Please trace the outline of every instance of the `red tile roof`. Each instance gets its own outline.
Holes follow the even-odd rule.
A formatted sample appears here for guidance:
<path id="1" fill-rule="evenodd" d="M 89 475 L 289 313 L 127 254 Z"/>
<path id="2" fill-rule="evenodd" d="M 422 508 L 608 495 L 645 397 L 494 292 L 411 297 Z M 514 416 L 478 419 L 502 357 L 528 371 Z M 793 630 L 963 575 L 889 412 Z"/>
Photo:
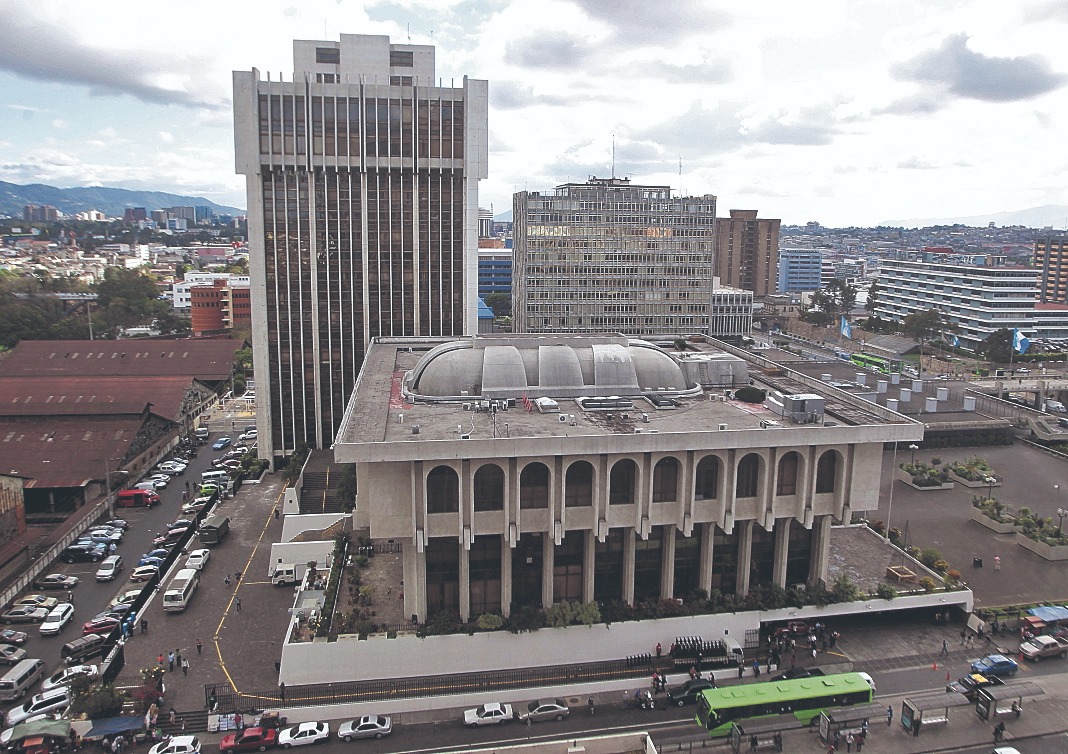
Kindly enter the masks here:
<path id="1" fill-rule="evenodd" d="M 8 377 L 21 376 L 173 376 L 178 375 L 194 377 L 210 383 L 229 379 L 235 354 L 245 344 L 239 339 L 183 339 L 175 340 L 59 341 L 21 341 L 0 363 L 0 376 Z"/>

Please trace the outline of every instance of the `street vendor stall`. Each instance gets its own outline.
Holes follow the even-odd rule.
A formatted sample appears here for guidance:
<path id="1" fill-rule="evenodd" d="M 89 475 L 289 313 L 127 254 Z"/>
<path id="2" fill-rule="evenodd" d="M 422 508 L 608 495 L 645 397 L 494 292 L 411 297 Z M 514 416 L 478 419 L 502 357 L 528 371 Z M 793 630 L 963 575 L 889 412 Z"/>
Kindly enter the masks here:
<path id="1" fill-rule="evenodd" d="M 71 722 L 66 720 L 42 719 L 18 724 L 0 734 L 0 744 L 7 748 L 27 754 L 52 754 L 56 752 L 70 750 L 71 746 Z"/>

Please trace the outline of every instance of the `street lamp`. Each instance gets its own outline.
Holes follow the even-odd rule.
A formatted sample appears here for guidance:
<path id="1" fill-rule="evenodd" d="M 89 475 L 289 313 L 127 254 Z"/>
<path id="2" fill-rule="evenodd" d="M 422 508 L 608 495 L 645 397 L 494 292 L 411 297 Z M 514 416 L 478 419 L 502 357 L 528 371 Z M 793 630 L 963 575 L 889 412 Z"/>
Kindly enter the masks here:
<path id="1" fill-rule="evenodd" d="M 1056 512 L 1059 518 L 1058 533 L 1058 538 L 1061 538 L 1063 523 L 1063 519 L 1068 515 L 1068 511 L 1062 508 L 1058 508 Z"/>
<path id="2" fill-rule="evenodd" d="M 916 452 L 920 447 L 916 444 L 909 444 L 909 448 L 912 452 L 911 460 L 910 465 L 915 466 L 915 456 Z"/>
<path id="3" fill-rule="evenodd" d="M 988 485 L 988 500 L 992 500 L 992 487 L 997 481 L 993 476 L 987 476 L 984 480 Z"/>

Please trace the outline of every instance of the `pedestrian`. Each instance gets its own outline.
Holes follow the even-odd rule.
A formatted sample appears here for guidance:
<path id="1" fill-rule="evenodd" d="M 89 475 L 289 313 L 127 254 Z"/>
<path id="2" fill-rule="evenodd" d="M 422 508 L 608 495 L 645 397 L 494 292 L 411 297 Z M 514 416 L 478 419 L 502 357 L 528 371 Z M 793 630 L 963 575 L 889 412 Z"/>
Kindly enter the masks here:
<path id="1" fill-rule="evenodd" d="M 815 646 L 810 647 L 810 654 L 812 659 L 815 660 L 817 656 L 817 650 Z"/>
<path id="2" fill-rule="evenodd" d="M 143 618 L 140 621 L 140 634 L 146 634 L 148 630 L 149 625 L 147 619 Z"/>
<path id="3" fill-rule="evenodd" d="M 280 513 L 278 508 L 276 507 L 274 510 L 274 517 L 277 521 L 280 517 Z"/>
<path id="4" fill-rule="evenodd" d="M 235 598 L 236 611 L 239 612 L 241 611 L 241 600 L 240 596 Z"/>
<path id="5" fill-rule="evenodd" d="M 176 665 L 180 667 L 182 663 L 181 649 L 177 648 L 175 651 L 175 659 Z"/>
<path id="6" fill-rule="evenodd" d="M 234 580 L 235 578 L 235 583 L 239 583 L 242 575 L 242 571 L 236 571 L 235 573 Z"/>
<path id="7" fill-rule="evenodd" d="M 891 726 L 893 718 L 893 711 L 892 706 L 888 705 L 886 713 L 887 715 L 887 727 Z"/>
<path id="8" fill-rule="evenodd" d="M 862 747 L 866 739 L 866 733 L 862 732 L 855 737 L 855 742 L 857 749 L 858 753 L 862 751 Z"/>
<path id="9" fill-rule="evenodd" d="M 994 570 L 996 571 L 1000 571 L 1001 567 L 1001 560 L 999 556 L 995 556 L 994 561 Z"/>
<path id="10" fill-rule="evenodd" d="M 949 652 L 948 647 L 948 643 L 946 639 L 943 638 L 941 651 L 939 656 L 948 656 Z"/>
<path id="11" fill-rule="evenodd" d="M 198 655 L 201 654 L 203 645 L 201 640 L 198 638 L 196 642 L 196 647 Z"/>
<path id="12" fill-rule="evenodd" d="M 796 651 L 792 651 L 791 654 L 791 669 L 793 669 L 796 665 Z"/>
<path id="13" fill-rule="evenodd" d="M 163 654 L 161 652 L 158 657 L 158 663 L 161 668 L 163 664 L 165 659 Z"/>
<path id="14" fill-rule="evenodd" d="M 73 592 L 72 590 L 68 590 L 67 595 L 67 602 L 71 604 L 72 605 L 74 605 L 74 597 Z"/>
<path id="15" fill-rule="evenodd" d="M 1011 710 L 1014 714 L 1017 719 L 1021 716 L 1021 711 L 1022 711 L 1020 703 L 1018 701 L 1014 701 L 1011 706 Z"/>
<path id="16" fill-rule="evenodd" d="M 760 665 L 758 660 L 754 659 L 752 664 L 754 675 L 754 677 L 759 678 L 761 673 L 760 670 Z"/>
<path id="17" fill-rule="evenodd" d="M 833 744 L 836 749 L 840 744 L 840 732 L 837 730 L 835 730 L 833 738 Z"/>
<path id="18" fill-rule="evenodd" d="M 188 670 L 190 665 L 188 659 L 183 659 L 181 662 L 181 668 L 184 676 L 188 676 Z"/>
<path id="19" fill-rule="evenodd" d="M 285 696 L 286 684 L 283 682 L 279 682 L 279 691 L 280 701 L 284 703 L 285 701 Z"/>
<path id="20" fill-rule="evenodd" d="M 227 574 L 224 579 L 224 583 L 227 588 L 229 588 L 231 584 L 230 574 Z"/>
<path id="21" fill-rule="evenodd" d="M 181 730 L 184 735 L 186 728 L 186 722 L 185 718 L 183 718 L 180 723 Z M 860 750 L 859 747 L 859 743 L 858 746 L 858 751 Z"/>
<path id="22" fill-rule="evenodd" d="M 852 732 L 847 732 L 846 738 L 847 752 L 851 752 L 854 741 L 854 737 Z"/>
<path id="23" fill-rule="evenodd" d="M 169 666 L 169 672 L 173 672 L 175 665 L 175 657 L 174 652 L 168 652 L 167 658 Z"/>
<path id="24" fill-rule="evenodd" d="M 960 632 L 960 646 L 964 646 L 966 640 L 967 634 L 967 628 L 962 628 Z"/>
<path id="25" fill-rule="evenodd" d="M 658 660 L 661 658 L 662 654 L 662 646 L 660 642 L 657 642 L 657 643 L 655 647 L 656 656 Z"/>
<path id="26" fill-rule="evenodd" d="M 741 679 L 744 674 L 744 665 L 741 663 L 739 663 L 738 668 L 738 678 Z M 691 667 L 691 681 L 695 676 L 692 668 Z"/>
<path id="27" fill-rule="evenodd" d="M 587 703 L 589 710 L 590 716 L 594 716 L 595 712 L 595 704 L 594 700 L 591 695 L 588 699 Z"/>

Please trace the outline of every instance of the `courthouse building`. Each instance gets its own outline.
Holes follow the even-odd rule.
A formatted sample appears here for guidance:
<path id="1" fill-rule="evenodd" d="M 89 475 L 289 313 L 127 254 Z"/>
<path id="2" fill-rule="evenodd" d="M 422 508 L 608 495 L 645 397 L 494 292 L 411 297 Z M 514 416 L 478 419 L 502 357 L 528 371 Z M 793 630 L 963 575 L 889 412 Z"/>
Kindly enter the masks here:
<path id="1" fill-rule="evenodd" d="M 484 613 L 565 601 L 627 602 L 690 597 L 700 590 L 742 595 L 762 585 L 813 585 L 827 578 L 830 524 L 877 507 L 883 443 L 922 439 L 923 425 L 783 367 L 763 370 L 741 357 L 702 343 L 699 352 L 675 355 L 644 341 L 619 335 L 477 335 L 460 339 L 378 339 L 372 343 L 334 446 L 337 461 L 357 463 L 359 525 L 369 525 L 371 536 L 402 543 L 405 612 L 423 620 L 445 611 L 466 620 Z M 768 395 L 763 405 L 739 402 L 734 392 L 752 381 Z"/>

